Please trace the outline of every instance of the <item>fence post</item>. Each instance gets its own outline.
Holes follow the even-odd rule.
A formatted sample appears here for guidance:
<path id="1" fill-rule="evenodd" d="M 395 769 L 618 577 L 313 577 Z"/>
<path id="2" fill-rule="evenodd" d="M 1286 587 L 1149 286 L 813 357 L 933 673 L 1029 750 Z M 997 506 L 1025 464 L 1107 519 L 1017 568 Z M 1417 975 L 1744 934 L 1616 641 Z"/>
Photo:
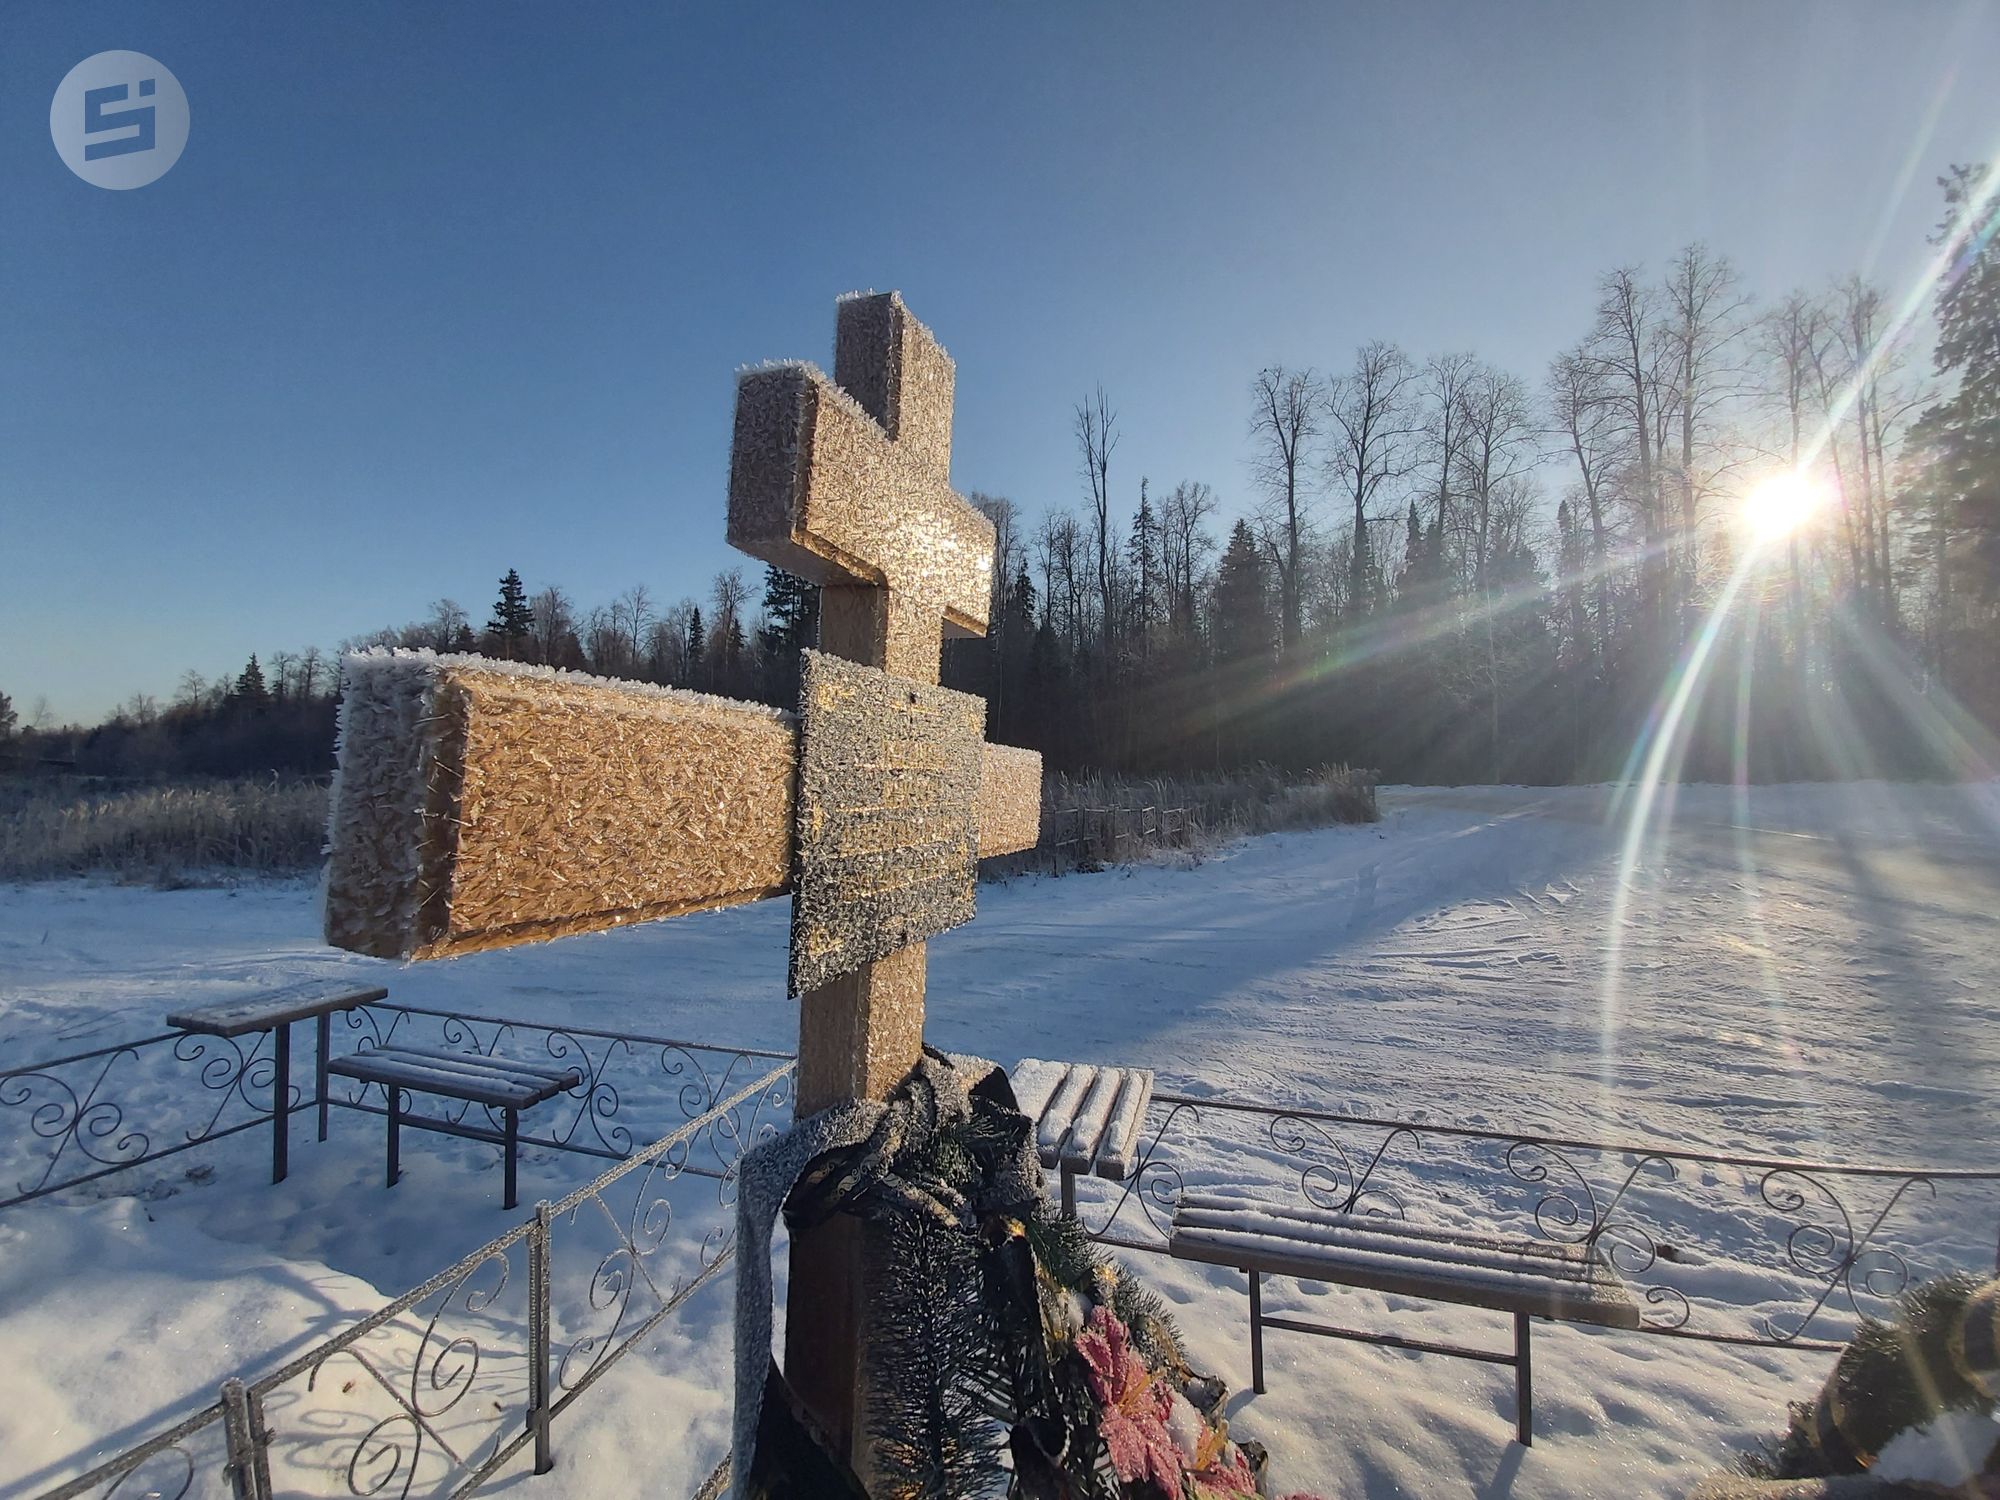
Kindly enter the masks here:
<path id="1" fill-rule="evenodd" d="M 552 1470 L 550 1350 L 551 1346 L 550 1241 L 551 1212 L 548 1200 L 538 1201 L 528 1239 L 530 1396 L 527 1423 L 535 1436 L 535 1474 L 544 1474 Z"/>
<path id="2" fill-rule="evenodd" d="M 221 1389 L 228 1468 L 234 1500 L 270 1500 L 271 1491 L 260 1400 L 251 1396 L 241 1379 L 231 1378 L 223 1383 Z"/>

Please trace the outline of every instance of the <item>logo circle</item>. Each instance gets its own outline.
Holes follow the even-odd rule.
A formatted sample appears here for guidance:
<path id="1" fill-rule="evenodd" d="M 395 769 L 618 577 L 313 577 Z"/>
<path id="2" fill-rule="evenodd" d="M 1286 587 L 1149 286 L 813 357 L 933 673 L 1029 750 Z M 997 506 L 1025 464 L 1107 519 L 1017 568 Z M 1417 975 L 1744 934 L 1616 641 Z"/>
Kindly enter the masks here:
<path id="1" fill-rule="evenodd" d="M 50 132 L 57 153 L 73 173 L 92 186 L 118 191 L 146 186 L 164 175 L 178 160 L 189 136 L 190 116 L 186 95 L 172 72 L 150 56 L 132 51 L 116 50 L 94 54 L 71 69 L 57 89 L 50 108 Z"/>

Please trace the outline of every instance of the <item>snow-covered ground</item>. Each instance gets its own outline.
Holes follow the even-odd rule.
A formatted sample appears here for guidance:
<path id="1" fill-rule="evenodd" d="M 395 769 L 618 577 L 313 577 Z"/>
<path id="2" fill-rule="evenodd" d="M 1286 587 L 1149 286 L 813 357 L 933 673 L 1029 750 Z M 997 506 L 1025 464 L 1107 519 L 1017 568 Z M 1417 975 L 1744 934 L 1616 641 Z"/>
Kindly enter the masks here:
<path id="1" fill-rule="evenodd" d="M 1679 789 L 1661 827 L 1628 848 L 1620 798 L 1609 789 L 1388 789 L 1380 826 L 1264 837 L 1205 859 L 981 889 L 978 921 L 932 943 L 929 1037 L 952 1051 L 1144 1064 L 1185 1093 L 1563 1136 L 1662 1140 L 1739 1153 L 1977 1168 L 2000 1167 L 2000 793 L 1994 788 L 1853 786 Z M 209 1399 L 223 1375 L 279 1363 L 501 1231 L 496 1151 L 436 1137 L 409 1138 L 403 1187 L 380 1187 L 380 1122 L 340 1112 L 326 1146 L 296 1136 L 290 1181 L 268 1185 L 259 1131 L 0 1215 L 0 1495 L 36 1493 L 81 1449 L 105 1453 Z M 398 1002 L 739 1045 L 789 1048 L 797 1020 L 783 993 L 787 913 L 780 903 L 406 969 L 325 950 L 306 884 L 163 892 L 68 882 L 0 891 L 0 1054 L 10 1065 L 148 1032 L 167 1009 L 306 974 L 381 972 Z M 1269 1335 L 1270 1393 L 1230 1398 L 1235 1432 L 1268 1444 L 1282 1485 L 1350 1497 L 1675 1495 L 1763 1431 L 1825 1371 L 1827 1357 L 1552 1328 L 1537 1334 L 1537 1445 L 1515 1447 L 1506 1371 L 1282 1333 Z M 690 1490 L 724 1447 L 727 1277 L 705 1289 L 557 1425 L 558 1470 L 527 1493 L 670 1496 Z M 1173 1301 L 1196 1360 L 1247 1389 L 1242 1278 L 1148 1255 L 1131 1262 Z M 1277 1283 L 1273 1309 L 1498 1346 L 1505 1320 L 1309 1284 Z M 582 1159 L 530 1152 L 523 1199 L 558 1195 L 591 1173 Z M 2000 1205 L 1949 1247 L 1991 1245 Z M 1245 1170 L 1284 1170 L 1250 1153 Z"/>

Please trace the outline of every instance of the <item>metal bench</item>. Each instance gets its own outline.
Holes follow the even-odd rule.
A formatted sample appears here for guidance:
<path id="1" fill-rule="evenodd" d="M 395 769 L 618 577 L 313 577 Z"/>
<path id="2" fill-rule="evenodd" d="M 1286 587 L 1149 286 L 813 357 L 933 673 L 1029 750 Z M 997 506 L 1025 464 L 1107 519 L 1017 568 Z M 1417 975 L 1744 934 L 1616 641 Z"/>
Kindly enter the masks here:
<path id="1" fill-rule="evenodd" d="M 402 1095 L 407 1092 L 429 1093 L 503 1110 L 504 1210 L 517 1207 L 518 1112 L 580 1085 L 583 1073 L 574 1066 L 523 1063 L 500 1057 L 405 1045 L 359 1052 L 336 1059 L 329 1066 L 330 1073 L 382 1086 L 387 1097 L 387 1185 L 393 1187 L 399 1179 L 399 1136 L 403 1120 Z M 412 1125 L 482 1138 L 471 1130 L 418 1119 Z"/>
<path id="2" fill-rule="evenodd" d="M 251 1033 L 274 1033 L 273 1128 L 273 1183 L 282 1182 L 287 1176 L 290 1102 L 290 1026 L 295 1021 L 314 1019 L 317 1023 L 316 1097 L 319 1141 L 326 1140 L 328 1132 L 327 1073 L 331 1014 L 385 999 L 389 991 L 380 986 L 359 986 L 349 979 L 302 981 L 215 1005 L 170 1013 L 165 1024 L 183 1031 L 229 1039 Z"/>
<path id="3" fill-rule="evenodd" d="M 1093 1173 L 1110 1181 L 1124 1181 L 1138 1166 L 1140 1134 L 1153 1091 L 1154 1074 L 1149 1070 L 1023 1059 L 1013 1071 L 1011 1082 L 1020 1110 L 1036 1123 L 1038 1152 L 1044 1168 L 1060 1168 L 1062 1211 L 1075 1214 L 1075 1176 Z"/>
<path id="4" fill-rule="evenodd" d="M 1265 1391 L 1262 1333 L 1268 1327 L 1512 1366 L 1516 1373 L 1517 1437 L 1525 1447 L 1532 1444 L 1531 1317 L 1628 1329 L 1639 1327 L 1640 1308 L 1595 1245 L 1510 1240 L 1418 1228 L 1387 1219 L 1302 1207 L 1280 1206 L 1220 1195 L 1189 1194 L 1177 1206 L 1169 1247 L 1174 1257 L 1244 1270 L 1249 1276 L 1251 1358 L 1254 1390 Z M 1513 1313 L 1515 1338 L 1513 1353 L 1468 1348 L 1264 1315 L 1260 1279 L 1270 1273 Z"/>

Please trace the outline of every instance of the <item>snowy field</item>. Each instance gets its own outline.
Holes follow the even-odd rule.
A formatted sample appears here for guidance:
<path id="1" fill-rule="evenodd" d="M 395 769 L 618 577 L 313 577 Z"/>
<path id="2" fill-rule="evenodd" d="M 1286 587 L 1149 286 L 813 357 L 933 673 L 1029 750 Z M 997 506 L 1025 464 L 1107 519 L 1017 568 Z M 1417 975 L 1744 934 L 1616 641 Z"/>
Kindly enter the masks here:
<path id="1" fill-rule="evenodd" d="M 1375 1116 L 1845 1162 L 2000 1167 L 2000 795 L 1996 789 L 1862 786 L 1679 791 L 1666 828 L 1628 851 L 1614 793 L 1603 789 L 1387 789 L 1381 825 L 1259 838 L 1202 860 L 980 889 L 978 921 L 933 943 L 929 1036 L 937 1045 L 1011 1062 L 1024 1054 L 1151 1066 L 1164 1089 Z M 295 1125 L 291 1179 L 273 1188 L 261 1130 L 0 1214 L 0 1496 L 29 1495 L 213 1397 L 224 1375 L 279 1364 L 503 1230 L 495 1149 L 433 1136 L 406 1136 L 404 1184 L 382 1188 L 380 1120 L 337 1111 L 328 1144 Z M 1278 1485 L 1335 1496 L 1674 1496 L 1782 1417 L 1828 1368 L 1828 1357 L 1549 1327 L 1536 1335 L 1537 1444 L 1512 1445 L 1512 1385 L 1505 1370 L 1280 1333 L 1267 1336 L 1270 1393 L 1250 1396 L 1241 1277 L 1137 1254 L 1130 1261 L 1174 1302 L 1193 1356 L 1230 1382 L 1233 1430 L 1272 1448 Z M 167 892 L 67 883 L 0 890 L 0 1054 L 12 1065 L 152 1032 L 166 1010 L 308 975 L 379 976 L 401 1003 L 754 1047 L 790 1048 L 797 1020 L 783 993 L 787 914 L 782 902 L 407 969 L 323 949 L 309 885 Z M 523 1494 L 673 1497 L 691 1490 L 725 1446 L 728 1276 L 706 1288 L 556 1426 L 556 1475 L 500 1481 Z M 1276 1283 L 1271 1309 L 1499 1347 L 1505 1319 L 1307 1284 Z M 592 1175 L 587 1160 L 543 1151 L 524 1157 L 522 1201 L 556 1196 Z M 1950 1236 L 1952 1253 L 1991 1253 L 1999 1196 Z M 688 1203 L 679 1232 L 698 1232 L 719 1216 L 712 1190 Z"/>

